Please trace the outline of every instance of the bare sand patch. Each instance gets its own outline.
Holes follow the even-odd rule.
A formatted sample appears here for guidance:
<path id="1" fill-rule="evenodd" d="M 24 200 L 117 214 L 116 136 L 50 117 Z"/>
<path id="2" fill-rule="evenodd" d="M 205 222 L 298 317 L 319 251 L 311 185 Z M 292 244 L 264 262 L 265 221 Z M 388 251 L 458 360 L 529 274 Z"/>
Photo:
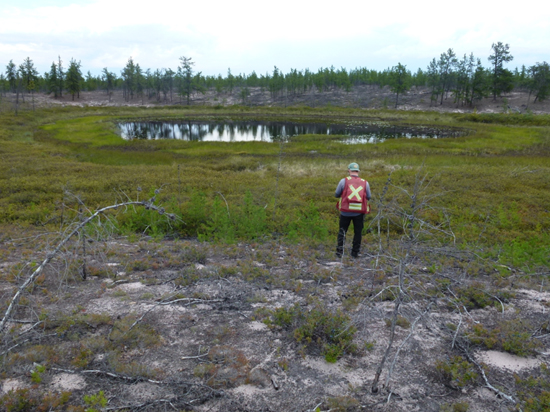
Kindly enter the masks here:
<path id="1" fill-rule="evenodd" d="M 542 362 L 535 358 L 525 358 L 503 352 L 495 351 L 478 352 L 478 358 L 483 362 L 491 366 L 502 369 L 506 369 L 513 372 L 517 372 L 526 369 L 531 369 L 539 366 Z"/>
<path id="2" fill-rule="evenodd" d="M 140 282 L 131 282 L 133 283 L 128 283 L 119 285 L 113 289 L 119 290 L 126 291 L 132 291 L 145 288 L 147 286 Z"/>
<path id="3" fill-rule="evenodd" d="M 53 378 L 51 384 L 52 388 L 61 391 L 70 391 L 82 389 L 86 387 L 86 382 L 83 376 L 75 374 L 61 373 Z"/>
<path id="4" fill-rule="evenodd" d="M 2 382 L 2 391 L 3 393 L 7 393 L 10 391 L 25 388 L 27 385 L 22 381 L 18 379 L 7 379 Z"/>

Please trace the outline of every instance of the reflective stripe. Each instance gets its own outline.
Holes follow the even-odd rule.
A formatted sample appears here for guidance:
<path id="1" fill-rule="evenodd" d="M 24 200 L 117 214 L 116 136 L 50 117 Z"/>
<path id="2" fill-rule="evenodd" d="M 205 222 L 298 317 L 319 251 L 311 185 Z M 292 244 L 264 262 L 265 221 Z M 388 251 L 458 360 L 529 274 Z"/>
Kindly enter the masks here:
<path id="1" fill-rule="evenodd" d="M 350 184 L 349 187 L 352 191 L 352 193 L 347 198 L 351 200 L 353 197 L 357 197 L 357 201 L 361 201 L 361 197 L 359 193 L 363 188 L 363 186 L 359 186 L 356 190 L 353 185 Z"/>
<path id="2" fill-rule="evenodd" d="M 356 210 L 361 211 L 362 209 L 362 203 L 350 203 L 349 205 L 349 209 L 352 210 Z"/>

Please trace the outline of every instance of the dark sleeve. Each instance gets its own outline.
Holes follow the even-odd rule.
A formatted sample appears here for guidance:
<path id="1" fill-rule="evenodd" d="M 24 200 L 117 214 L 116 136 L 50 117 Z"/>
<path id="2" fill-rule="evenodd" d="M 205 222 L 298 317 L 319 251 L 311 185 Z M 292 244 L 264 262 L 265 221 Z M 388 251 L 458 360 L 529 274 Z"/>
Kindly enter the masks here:
<path id="1" fill-rule="evenodd" d="M 370 187 L 368 182 L 366 182 L 366 196 L 367 200 L 370 200 L 371 198 L 371 192 Z"/>
<path id="2" fill-rule="evenodd" d="M 337 198 L 341 197 L 341 195 L 344 189 L 345 185 L 345 178 L 343 178 L 339 183 L 336 189 L 335 196 Z"/>

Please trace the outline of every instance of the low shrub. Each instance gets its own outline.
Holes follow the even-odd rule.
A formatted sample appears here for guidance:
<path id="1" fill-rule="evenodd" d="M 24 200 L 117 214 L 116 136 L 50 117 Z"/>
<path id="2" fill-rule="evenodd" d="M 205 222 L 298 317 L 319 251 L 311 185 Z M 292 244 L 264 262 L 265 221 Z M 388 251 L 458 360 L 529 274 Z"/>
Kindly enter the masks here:
<path id="1" fill-rule="evenodd" d="M 465 402 L 456 402 L 458 403 L 447 404 L 441 405 L 440 410 L 440 412 L 467 412 L 469 409 L 469 403 Z"/>
<path id="2" fill-rule="evenodd" d="M 473 282 L 470 286 L 458 289 L 454 292 L 460 303 L 470 310 L 484 308 L 490 306 L 494 306 L 501 309 L 501 303 L 506 302 L 515 295 L 504 290 L 494 291 L 488 292 L 485 285 L 479 282 Z"/>
<path id="3" fill-rule="evenodd" d="M 0 411 L 13 412 L 48 412 L 54 410 L 64 410 L 72 393 L 68 392 L 61 392 L 63 393 L 51 392 L 40 394 L 28 388 L 19 388 L 21 389 L 11 390 L 0 397 Z"/>
<path id="4" fill-rule="evenodd" d="M 271 312 L 271 316 L 263 321 L 269 326 L 274 327 L 280 327 L 284 329 L 292 329 L 292 335 L 297 342 L 301 343 L 313 353 L 319 353 L 324 356 L 327 362 L 333 363 L 346 353 L 353 353 L 357 352 L 357 347 L 353 340 L 356 329 L 347 315 L 343 314 L 340 310 L 332 311 L 317 302 L 310 311 L 306 311 L 297 304 L 289 308 L 278 308 Z"/>
<path id="5" fill-rule="evenodd" d="M 478 377 L 478 375 L 475 371 L 475 366 L 460 356 L 455 356 L 446 360 L 437 360 L 435 364 L 436 370 L 444 384 L 455 389 L 465 387 L 474 384 Z"/>
<path id="6" fill-rule="evenodd" d="M 541 347 L 541 342 L 532 338 L 532 334 L 530 331 L 530 326 L 528 322 L 514 319 L 512 320 L 504 320 L 499 322 L 492 328 L 487 328 L 480 324 L 474 324 L 469 330 L 466 335 L 471 343 L 484 346 L 488 349 L 493 349 L 502 350 L 520 356 L 528 356 L 534 354 L 537 348 Z"/>
<path id="7" fill-rule="evenodd" d="M 525 412 L 546 412 L 550 411 L 550 367 L 546 364 L 542 364 L 539 370 L 532 370 L 526 378 L 522 378 L 518 375 L 514 376 L 516 385 L 518 389 L 518 397 L 522 402 L 522 410 Z"/>
<path id="8" fill-rule="evenodd" d="M 249 362 L 243 352 L 230 346 L 222 346 L 214 346 L 208 353 L 208 358 L 210 362 L 199 364 L 194 370 L 194 375 L 199 378 L 204 380 L 206 384 L 215 388 L 229 388 L 241 385 L 246 381 L 250 369 Z"/>

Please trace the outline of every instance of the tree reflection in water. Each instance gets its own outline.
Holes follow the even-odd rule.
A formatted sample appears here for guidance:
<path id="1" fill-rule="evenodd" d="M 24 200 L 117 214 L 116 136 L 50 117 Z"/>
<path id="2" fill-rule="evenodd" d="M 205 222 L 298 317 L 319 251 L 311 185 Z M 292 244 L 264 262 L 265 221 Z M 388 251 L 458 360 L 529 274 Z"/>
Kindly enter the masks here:
<path id="1" fill-rule="evenodd" d="M 357 125 L 310 123 L 241 121 L 219 122 L 184 121 L 172 122 L 149 121 L 147 122 L 124 122 L 118 124 L 121 137 L 126 140 L 141 139 L 153 140 L 170 139 L 189 141 L 240 142 L 254 141 L 265 142 L 275 142 L 292 137 L 304 135 L 322 135 L 343 136 L 342 142 L 350 144 L 357 143 L 375 143 L 394 138 L 427 138 L 456 137 L 464 135 L 463 131 L 452 129 L 438 129 L 427 127 L 410 127 L 390 125 L 375 125 L 371 124 Z"/>

